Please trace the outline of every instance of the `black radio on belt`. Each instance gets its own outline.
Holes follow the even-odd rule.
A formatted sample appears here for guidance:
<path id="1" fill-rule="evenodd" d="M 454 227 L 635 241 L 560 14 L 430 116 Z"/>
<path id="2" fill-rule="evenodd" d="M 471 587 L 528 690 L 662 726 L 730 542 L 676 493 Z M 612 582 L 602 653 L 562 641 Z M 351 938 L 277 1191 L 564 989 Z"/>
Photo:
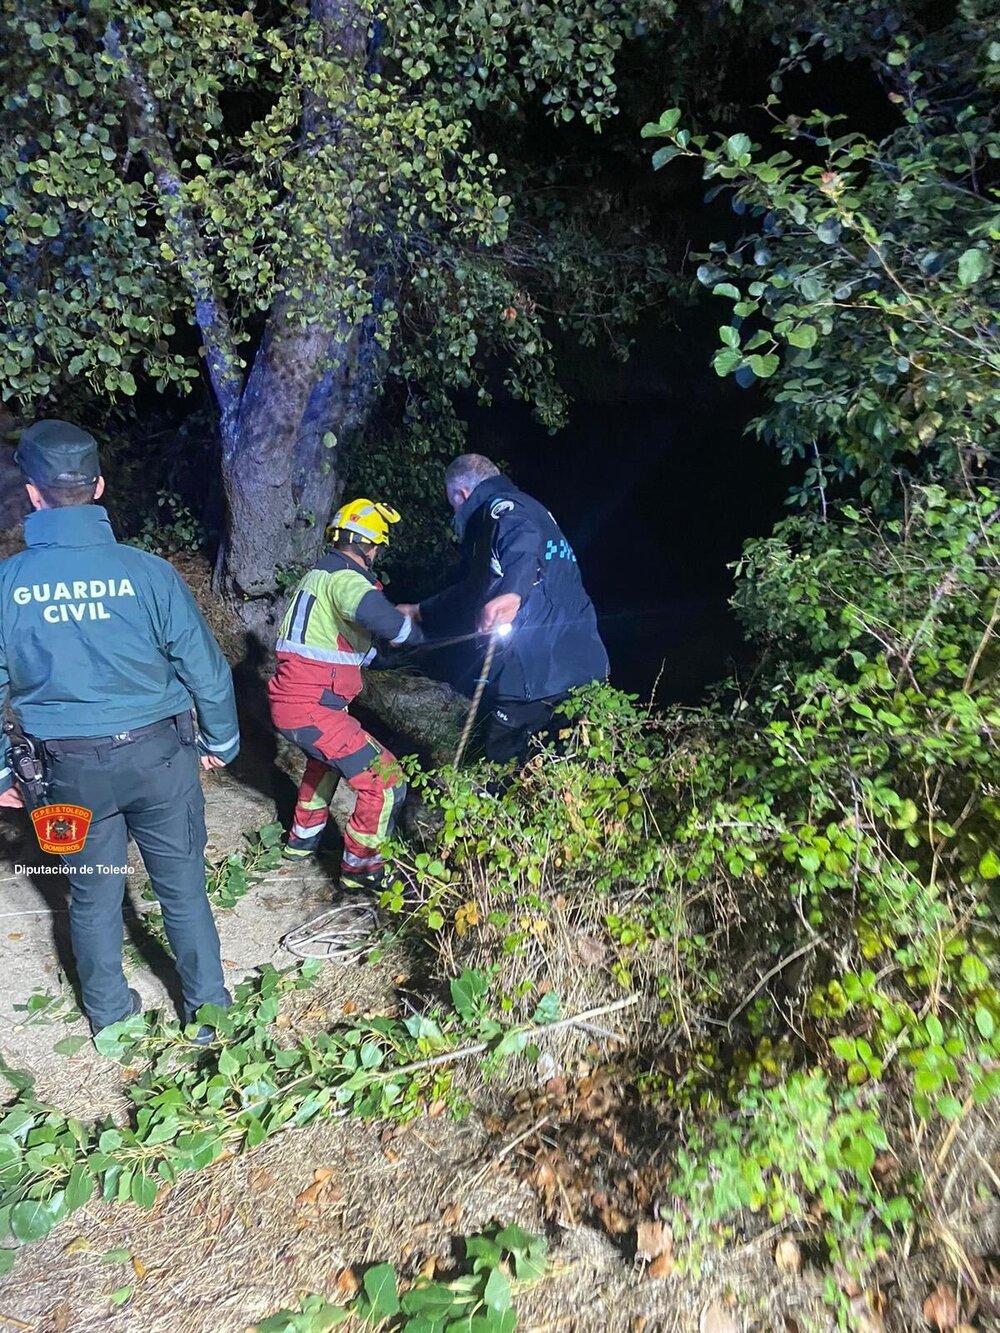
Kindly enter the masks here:
<path id="1" fill-rule="evenodd" d="M 14 722 L 9 720 L 4 723 L 3 729 L 8 739 L 8 761 L 15 781 L 27 808 L 35 808 L 44 803 L 47 797 L 48 787 L 40 751 L 35 741 L 23 733 Z"/>
<path id="2" fill-rule="evenodd" d="M 184 745 L 189 746 L 194 745 L 196 741 L 196 732 L 193 712 L 189 710 L 174 716 L 174 721 L 180 742 Z"/>

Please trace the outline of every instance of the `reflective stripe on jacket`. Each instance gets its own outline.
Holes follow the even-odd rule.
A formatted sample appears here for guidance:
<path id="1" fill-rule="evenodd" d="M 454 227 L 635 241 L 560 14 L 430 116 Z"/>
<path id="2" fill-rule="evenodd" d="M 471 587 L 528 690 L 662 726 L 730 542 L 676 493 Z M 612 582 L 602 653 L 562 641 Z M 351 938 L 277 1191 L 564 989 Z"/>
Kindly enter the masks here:
<path id="1" fill-rule="evenodd" d="M 285 614 L 276 645 L 278 667 L 268 689 L 272 697 L 343 706 L 358 694 L 362 686 L 361 668 L 376 656 L 375 638 L 394 644 L 416 643 L 422 637 L 418 626 L 395 609 L 385 596 L 377 579 L 344 553 L 334 551 L 322 559 L 297 585 Z"/>

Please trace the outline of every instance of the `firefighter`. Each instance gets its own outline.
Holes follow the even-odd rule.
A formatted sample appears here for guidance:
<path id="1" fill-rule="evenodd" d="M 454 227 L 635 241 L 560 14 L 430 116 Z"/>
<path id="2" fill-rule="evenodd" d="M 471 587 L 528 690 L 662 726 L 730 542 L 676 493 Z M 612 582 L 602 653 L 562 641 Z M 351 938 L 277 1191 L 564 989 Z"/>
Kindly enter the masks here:
<path id="1" fill-rule="evenodd" d="M 18 726 L 42 753 L 48 783 L 47 802 L 81 807 L 92 814 L 82 850 L 62 856 L 70 881 L 70 934 L 85 1011 L 95 1032 L 141 1011 L 140 994 L 128 987 L 122 968 L 122 910 L 130 833 L 140 851 L 156 895 L 180 978 L 186 1021 L 204 1004 L 227 1005 L 218 937 L 206 893 L 204 851 L 207 838 L 199 767 L 220 768 L 237 756 L 239 734 L 230 669 L 184 583 L 169 563 L 131 546 L 117 544 L 106 510 L 97 503 L 104 490 L 95 440 L 64 420 L 45 420 L 23 431 L 16 452 L 33 510 L 24 521 L 25 550 L 0 563 L 0 699 L 7 695 Z M 0 807 L 23 804 L 9 767 L 0 771 Z M 58 817 L 46 827 L 55 843 L 65 831 Z M 215 1035 L 206 1024 L 194 1039 L 205 1044 Z"/>
<path id="2" fill-rule="evenodd" d="M 308 858 L 317 851 L 329 817 L 329 802 L 341 776 L 356 793 L 355 806 L 344 833 L 340 886 L 347 890 L 376 891 L 381 885 L 384 872 L 382 845 L 391 832 L 407 789 L 395 758 L 364 730 L 347 708 L 362 688 L 361 668 L 376 656 L 375 639 L 395 646 L 420 642 L 422 633 L 411 617 L 397 610 L 385 596 L 372 568 L 377 554 L 388 545 L 390 528 L 401 516 L 390 506 L 359 498 L 341 507 L 330 525 L 332 549 L 299 583 L 288 605 L 276 647 L 277 667 L 268 687 L 274 727 L 308 756 L 284 853 L 290 859 Z"/>
<path id="3" fill-rule="evenodd" d="M 453 634 L 464 628 L 490 634 L 502 628 L 489 687 L 491 704 L 485 739 L 486 758 L 495 762 L 524 761 L 532 736 L 549 731 L 555 710 L 572 688 L 607 678 L 609 664 L 593 605 L 583 586 L 575 553 L 548 510 L 504 476 L 490 459 L 475 453 L 457 457 L 445 471 L 445 489 L 464 557 L 465 573 L 462 581 L 416 605 L 400 605 L 399 610 L 419 621 L 429 636 Z"/>

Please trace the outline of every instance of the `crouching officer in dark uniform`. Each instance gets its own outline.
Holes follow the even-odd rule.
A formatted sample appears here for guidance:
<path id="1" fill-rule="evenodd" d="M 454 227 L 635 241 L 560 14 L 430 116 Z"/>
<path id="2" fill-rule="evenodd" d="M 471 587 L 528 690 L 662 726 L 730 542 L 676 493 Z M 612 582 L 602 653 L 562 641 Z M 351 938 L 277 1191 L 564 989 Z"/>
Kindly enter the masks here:
<path id="1" fill-rule="evenodd" d="M 203 1004 L 227 1005 L 217 932 L 206 894 L 203 852 L 207 837 L 198 767 L 224 766 L 238 754 L 239 736 L 230 669 L 183 581 L 166 561 L 116 541 L 105 509 L 94 503 L 105 490 L 94 439 L 68 422 L 40 421 L 22 433 L 16 454 L 34 510 L 23 523 L 27 549 L 0 563 L 0 700 L 9 692 L 10 709 L 25 735 L 34 739 L 45 764 L 48 803 L 77 805 L 93 813 L 83 849 L 63 858 L 71 879 L 70 926 L 84 1007 L 94 1032 L 141 1011 L 141 997 L 127 986 L 122 967 L 122 911 L 129 833 L 136 840 L 159 903 L 180 978 L 187 1022 Z M 0 759 L 0 807 L 23 804 L 13 775 Z M 210 1042 L 213 1030 L 203 1027 L 195 1040 Z M 196 739 L 192 705 L 200 734 Z"/>
<path id="2" fill-rule="evenodd" d="M 496 762 L 525 759 L 532 736 L 549 731 L 555 709 L 572 688 L 607 678 L 608 657 L 598 629 L 595 609 L 583 585 L 575 554 L 549 510 L 505 477 L 491 460 L 475 453 L 457 457 L 445 471 L 445 487 L 466 566 L 462 581 L 417 605 L 402 605 L 397 609 L 421 621 L 429 637 L 474 629 L 487 634 L 505 627 L 507 636 L 499 639 L 490 686 L 491 710 L 485 740 L 486 758 Z"/>

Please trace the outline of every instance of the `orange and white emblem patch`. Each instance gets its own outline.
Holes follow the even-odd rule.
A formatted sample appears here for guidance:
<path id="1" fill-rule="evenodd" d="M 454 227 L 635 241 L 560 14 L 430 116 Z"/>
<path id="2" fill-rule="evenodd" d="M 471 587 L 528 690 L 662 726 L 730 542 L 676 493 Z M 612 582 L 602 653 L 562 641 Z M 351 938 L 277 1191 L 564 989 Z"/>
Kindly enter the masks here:
<path id="1" fill-rule="evenodd" d="M 80 806 L 65 804 L 53 804 L 41 807 L 31 812 L 31 818 L 39 845 L 43 852 L 54 855 L 64 855 L 81 851 L 85 844 L 92 818 L 92 811 Z"/>

